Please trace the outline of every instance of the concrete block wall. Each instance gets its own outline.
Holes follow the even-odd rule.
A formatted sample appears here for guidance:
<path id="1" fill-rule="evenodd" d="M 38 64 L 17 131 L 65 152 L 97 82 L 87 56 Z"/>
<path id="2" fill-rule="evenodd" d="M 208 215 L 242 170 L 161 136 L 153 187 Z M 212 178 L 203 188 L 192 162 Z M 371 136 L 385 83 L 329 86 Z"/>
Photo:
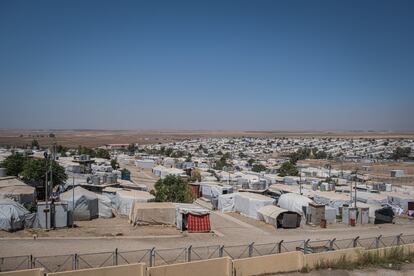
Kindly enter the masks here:
<path id="1" fill-rule="evenodd" d="M 48 273 L 47 276 L 122 276 L 146 276 L 147 272 L 146 269 L 146 265 L 140 263 L 138 264 L 133 264 L 113 266 L 97 268 L 84 269 L 71 271 L 60 272 L 52 273 Z"/>
<path id="2" fill-rule="evenodd" d="M 206 276 L 232 276 L 232 268 L 233 264 L 231 259 L 228 257 L 222 257 L 224 258 L 219 258 L 207 260 L 176 264 L 160 266 L 152 267 L 148 267 L 148 276 L 181 276 L 185 275 Z"/>
<path id="3" fill-rule="evenodd" d="M 0 272 L 0 276 L 43 276 L 44 274 L 44 270 L 43 268 L 40 268 L 36 269 L 31 269 L 15 271 L 7 272 Z"/>
<path id="4" fill-rule="evenodd" d="M 233 266 L 234 276 L 261 275 L 294 271 L 299 271 L 303 266 L 303 253 L 298 251 L 293 252 L 281 253 L 280 254 L 270 255 L 233 260 Z"/>

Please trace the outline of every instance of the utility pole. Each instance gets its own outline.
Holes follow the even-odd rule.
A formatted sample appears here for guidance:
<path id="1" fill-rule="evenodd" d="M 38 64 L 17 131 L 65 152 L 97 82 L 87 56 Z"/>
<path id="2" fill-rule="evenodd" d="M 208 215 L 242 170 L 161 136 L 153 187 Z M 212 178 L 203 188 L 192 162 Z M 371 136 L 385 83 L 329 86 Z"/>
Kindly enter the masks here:
<path id="1" fill-rule="evenodd" d="M 74 202 L 75 194 L 75 179 L 73 174 L 72 179 L 73 177 L 72 188 L 72 228 L 74 228 L 74 221 L 73 216 L 74 218 L 75 201 Z"/>
<path id="2" fill-rule="evenodd" d="M 45 229 L 48 229 L 48 217 L 49 209 L 48 196 L 49 198 L 48 191 L 48 167 L 49 169 L 48 162 L 49 157 L 46 151 L 44 154 L 44 155 L 46 163 L 45 183 L 45 207 L 44 211 L 45 215 Z"/>
<path id="3" fill-rule="evenodd" d="M 357 183 L 358 173 L 358 169 L 356 169 L 355 174 L 355 185 L 354 187 L 355 191 L 354 191 L 355 193 L 354 198 L 355 196 L 354 201 L 354 207 L 357 208 Z"/>

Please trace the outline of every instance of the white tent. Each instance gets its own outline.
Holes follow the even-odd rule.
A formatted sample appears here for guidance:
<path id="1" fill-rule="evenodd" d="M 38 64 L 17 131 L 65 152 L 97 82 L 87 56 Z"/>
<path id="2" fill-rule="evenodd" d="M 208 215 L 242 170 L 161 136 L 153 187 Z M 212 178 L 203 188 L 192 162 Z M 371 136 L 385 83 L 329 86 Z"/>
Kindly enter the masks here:
<path id="1" fill-rule="evenodd" d="M 0 199 L 0 229 L 8 231 L 18 230 L 24 228 L 26 216 L 30 214 L 28 210 L 27 210 L 20 204 L 11 199 Z"/>
<path id="2" fill-rule="evenodd" d="M 275 200 L 271 198 L 263 195 L 247 192 L 238 192 L 240 193 L 235 193 L 235 211 L 239 212 L 244 215 L 250 217 L 250 218 L 259 219 L 258 215 L 257 210 L 264 206 L 269 205 L 273 205 L 274 201 Z"/>
<path id="3" fill-rule="evenodd" d="M 7 198 L 13 199 L 18 202 L 22 204 L 27 203 L 34 203 L 36 198 L 35 188 L 28 185 L 21 181 L 15 177 L 0 177 L 0 199 Z"/>
<path id="4" fill-rule="evenodd" d="M 218 195 L 218 208 L 216 208 L 222 212 L 234 212 L 235 208 L 235 194 L 233 193 L 229 194 Z"/>
<path id="5" fill-rule="evenodd" d="M 209 199 L 213 198 L 217 198 L 219 195 L 232 193 L 233 191 L 233 187 L 228 185 L 220 185 L 212 183 L 205 183 L 201 182 L 200 184 L 201 192 L 202 196 Z"/>
<path id="6" fill-rule="evenodd" d="M 261 207 L 258 211 L 259 218 L 269 224 L 273 225 L 277 228 L 281 227 L 286 228 L 295 228 L 300 226 L 301 216 L 297 213 L 289 211 L 273 205 L 266 205 L 268 206 Z"/>
<path id="7" fill-rule="evenodd" d="M 285 193 L 287 194 L 282 194 L 279 198 L 278 202 L 278 206 L 289 211 L 295 212 L 301 215 L 302 216 L 304 215 L 303 206 L 308 207 L 309 203 L 313 203 L 313 201 L 307 197 L 294 193 Z"/>
<path id="8" fill-rule="evenodd" d="M 138 224 L 151 224 L 155 225 L 159 224 L 170 225 L 175 225 L 176 215 L 176 208 L 173 203 L 165 202 L 152 202 L 148 203 L 133 203 L 132 210 L 129 216 L 129 222 L 135 225 Z"/>
<path id="9" fill-rule="evenodd" d="M 72 189 L 63 193 L 59 195 L 60 200 L 68 204 L 68 209 L 72 210 L 74 204 L 73 220 L 90 220 L 99 217 L 99 203 L 97 194 L 89 191 L 81 187 L 75 187 L 74 192 Z"/>
<path id="10" fill-rule="evenodd" d="M 132 190 L 123 190 L 125 189 L 116 191 L 115 197 L 116 207 L 119 214 L 122 215 L 129 216 L 132 208 L 132 205 L 134 202 L 139 203 L 143 203 L 150 202 L 155 200 L 155 197 L 149 193 L 144 191 Z"/>

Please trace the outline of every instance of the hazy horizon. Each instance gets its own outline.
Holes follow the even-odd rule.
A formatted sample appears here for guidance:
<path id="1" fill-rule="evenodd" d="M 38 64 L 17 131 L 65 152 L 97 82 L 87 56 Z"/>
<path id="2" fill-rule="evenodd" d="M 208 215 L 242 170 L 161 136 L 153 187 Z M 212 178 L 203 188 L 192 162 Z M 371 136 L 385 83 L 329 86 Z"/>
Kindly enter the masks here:
<path id="1" fill-rule="evenodd" d="M 153 1 L 149 2 L 127 1 L 0 1 L 0 30 L 2 37 L 0 48 L 0 129 L 47 129 L 148 130 L 297 131 L 414 131 L 414 36 L 413 1 Z"/>

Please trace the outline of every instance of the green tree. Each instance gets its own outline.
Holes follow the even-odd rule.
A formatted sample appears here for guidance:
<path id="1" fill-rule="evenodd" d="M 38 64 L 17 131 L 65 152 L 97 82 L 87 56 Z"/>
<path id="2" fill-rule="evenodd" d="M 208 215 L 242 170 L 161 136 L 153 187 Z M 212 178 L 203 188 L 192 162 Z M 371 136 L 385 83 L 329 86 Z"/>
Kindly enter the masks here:
<path id="1" fill-rule="evenodd" d="M 191 203 L 193 200 L 193 196 L 191 191 L 187 183 L 182 179 L 178 176 L 173 175 L 169 175 L 162 179 L 159 180 L 155 183 L 154 188 L 156 190 L 151 190 L 151 192 L 155 197 L 156 201 L 161 202 L 172 202 Z"/>
<path id="2" fill-rule="evenodd" d="M 411 152 L 411 148 L 410 147 L 406 147 L 402 148 L 403 147 L 397 147 L 393 152 L 393 154 L 391 156 L 392 159 L 396 160 L 401 159 L 408 158 Z"/>
<path id="3" fill-rule="evenodd" d="M 247 161 L 249 166 L 252 166 L 255 161 L 255 160 L 251 158 Z"/>
<path id="4" fill-rule="evenodd" d="M 313 155 L 313 151 L 311 149 L 307 148 L 299 148 L 298 150 L 290 155 L 290 162 L 294 164 L 299 160 L 303 160 L 309 158 Z"/>
<path id="5" fill-rule="evenodd" d="M 99 158 L 110 159 L 111 157 L 109 151 L 105 149 L 99 148 L 96 150 L 96 154 L 95 157 Z"/>
<path id="6" fill-rule="evenodd" d="M 93 158 L 94 157 L 96 156 L 96 152 L 92 149 L 87 147 L 84 147 L 80 145 L 78 147 L 78 155 L 82 155 L 83 154 L 88 155 Z"/>
<path id="7" fill-rule="evenodd" d="M 131 153 L 135 153 L 136 147 L 134 143 L 132 143 L 128 145 L 127 150 L 127 151 Z"/>
<path id="8" fill-rule="evenodd" d="M 39 184 L 43 184 L 45 182 L 46 174 L 50 166 L 50 162 L 52 162 L 52 170 L 53 174 L 52 175 L 53 181 L 52 185 L 54 186 L 62 183 L 67 180 L 67 176 L 65 172 L 65 169 L 56 162 L 52 160 L 52 161 L 44 159 L 28 159 L 25 163 L 23 168 L 22 175 L 27 181 Z"/>
<path id="9" fill-rule="evenodd" d="M 70 151 L 69 150 L 68 148 L 61 145 L 59 145 L 56 147 L 56 151 L 61 154 L 62 157 L 65 157 L 66 156 L 66 152 Z"/>
<path id="10" fill-rule="evenodd" d="M 253 173 L 254 172 L 259 172 L 257 173 L 264 171 L 268 170 L 267 169 L 267 167 L 261 164 L 254 164 L 252 168 Z"/>
<path id="11" fill-rule="evenodd" d="M 172 155 L 173 151 L 173 149 L 172 148 L 168 148 L 164 150 L 164 155 L 168 157 L 170 157 Z"/>
<path id="12" fill-rule="evenodd" d="M 111 165 L 111 167 L 115 170 L 119 168 L 119 165 L 116 159 L 111 159 L 111 163 L 110 161 Z"/>
<path id="13" fill-rule="evenodd" d="M 7 157 L 3 162 L 0 167 L 4 167 L 6 170 L 7 175 L 12 176 L 18 176 L 23 170 L 24 165 L 27 159 L 27 158 L 22 156 L 22 155 L 16 153 Z"/>
<path id="14" fill-rule="evenodd" d="M 224 168 L 225 167 L 229 167 L 230 165 L 227 161 L 227 159 L 229 155 L 227 155 L 227 153 L 220 158 L 220 159 L 215 162 L 215 164 L 214 169 L 219 170 L 223 170 Z"/>
<path id="15" fill-rule="evenodd" d="M 279 175 L 280 176 L 284 177 L 285 176 L 297 176 L 299 173 L 295 164 L 290 161 L 287 161 L 282 164 L 278 171 Z"/>
<path id="16" fill-rule="evenodd" d="M 191 162 L 192 160 L 192 154 L 190 153 L 189 152 L 185 161 L 187 162 Z"/>
<path id="17" fill-rule="evenodd" d="M 33 139 L 31 143 L 31 148 L 33 149 L 34 148 L 39 149 L 40 147 L 38 141 L 35 139 Z"/>

